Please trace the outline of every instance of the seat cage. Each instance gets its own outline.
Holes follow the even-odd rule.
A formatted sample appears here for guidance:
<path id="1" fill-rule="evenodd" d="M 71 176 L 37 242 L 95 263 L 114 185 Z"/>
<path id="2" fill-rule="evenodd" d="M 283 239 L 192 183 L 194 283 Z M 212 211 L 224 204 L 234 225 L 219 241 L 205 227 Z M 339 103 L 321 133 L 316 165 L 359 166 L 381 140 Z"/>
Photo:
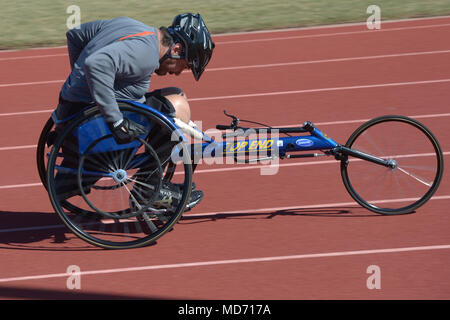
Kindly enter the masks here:
<path id="1" fill-rule="evenodd" d="M 88 153 L 100 153 L 133 148 L 137 148 L 140 146 L 140 142 L 136 140 L 126 144 L 118 144 L 115 142 L 111 132 L 103 117 L 95 117 L 80 124 L 72 133 L 77 138 L 78 144 L 78 150 L 81 155 L 83 154 L 89 149 Z M 127 100 L 118 100 L 118 103 L 122 103 L 139 108 L 145 109 L 150 112 L 161 118 L 171 127 L 176 130 L 178 130 L 178 128 L 175 124 L 173 119 L 167 116 L 150 106 L 138 102 Z M 146 133 L 138 137 L 145 139 L 151 130 L 151 124 L 145 116 L 129 111 L 124 111 L 123 116 L 145 127 L 146 129 Z M 57 119 L 55 110 L 52 114 L 55 124 L 63 124 L 77 117 L 88 109 L 93 107 L 93 105 L 87 105 L 84 109 L 64 119 Z M 96 143 L 94 147 L 89 147 L 98 140 L 102 140 Z M 106 138 L 107 134 L 110 136 Z"/>

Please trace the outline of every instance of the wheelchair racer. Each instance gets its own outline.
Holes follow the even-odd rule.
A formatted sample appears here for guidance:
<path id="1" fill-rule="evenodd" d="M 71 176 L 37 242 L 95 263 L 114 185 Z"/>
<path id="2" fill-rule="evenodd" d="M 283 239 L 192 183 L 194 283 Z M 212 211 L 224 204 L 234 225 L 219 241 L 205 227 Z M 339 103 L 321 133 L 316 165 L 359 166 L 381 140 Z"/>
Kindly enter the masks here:
<path id="1" fill-rule="evenodd" d="M 97 104 L 117 143 L 121 144 L 128 143 L 144 132 L 142 126 L 122 116 L 116 99 L 132 100 L 147 104 L 163 113 L 188 123 L 190 119 L 190 110 L 187 98 L 181 89 L 173 87 L 164 88 L 148 92 L 150 85 L 150 78 L 153 73 L 162 76 L 169 74 L 179 75 L 184 69 L 191 69 L 195 79 L 199 80 L 211 58 L 214 47 L 210 34 L 200 14 L 184 13 L 176 16 L 171 26 L 167 27 L 154 28 L 128 17 L 121 17 L 108 20 L 99 20 L 81 24 L 79 29 L 72 29 L 66 33 L 71 72 L 61 89 L 58 106 L 55 113 L 58 119 L 65 119 L 78 112 L 91 103 Z M 162 185 L 159 195 L 153 204 L 159 207 L 168 208 L 175 207 L 183 194 L 180 186 L 167 182 Z M 76 176 L 63 173 L 55 178 L 58 192 L 63 199 L 79 194 Z M 190 209 L 201 201 L 204 192 L 195 189 L 194 185 L 186 208 Z M 55 130 L 61 132 L 61 126 L 58 125 Z"/>

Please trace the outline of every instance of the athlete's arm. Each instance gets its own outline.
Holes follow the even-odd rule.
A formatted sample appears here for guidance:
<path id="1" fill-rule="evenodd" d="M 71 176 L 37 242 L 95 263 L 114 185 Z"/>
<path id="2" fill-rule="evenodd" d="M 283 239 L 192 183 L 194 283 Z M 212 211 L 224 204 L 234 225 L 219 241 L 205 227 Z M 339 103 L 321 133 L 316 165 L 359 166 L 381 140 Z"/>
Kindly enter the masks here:
<path id="1" fill-rule="evenodd" d="M 87 82 L 93 99 L 99 107 L 107 123 L 116 123 L 123 118 L 118 106 L 116 99 L 115 90 L 121 90 L 121 94 L 124 99 L 137 100 L 147 92 L 149 87 L 149 78 L 155 69 L 159 66 L 158 61 L 158 56 L 154 57 L 156 50 L 150 45 L 138 40 L 128 40 L 113 43 L 93 53 L 85 60 L 84 67 Z M 115 83 L 116 79 L 120 81 L 122 88 L 115 88 Z M 127 96 L 127 87 L 131 90 Z M 141 96 L 136 96 L 136 92 L 140 92 Z"/>

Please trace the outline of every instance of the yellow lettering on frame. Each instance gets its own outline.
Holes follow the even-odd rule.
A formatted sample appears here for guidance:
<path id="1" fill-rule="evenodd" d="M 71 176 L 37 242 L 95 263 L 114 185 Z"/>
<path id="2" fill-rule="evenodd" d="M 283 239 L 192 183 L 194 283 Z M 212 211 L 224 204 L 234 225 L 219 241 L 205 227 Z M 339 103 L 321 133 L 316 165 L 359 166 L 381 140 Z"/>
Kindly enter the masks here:
<path id="1" fill-rule="evenodd" d="M 232 152 L 233 151 L 236 151 L 238 148 L 240 144 L 240 142 L 236 142 L 238 143 L 234 144 L 234 146 L 230 148 Z"/>
<path id="2" fill-rule="evenodd" d="M 257 148 L 258 141 L 257 140 L 253 140 L 250 146 L 249 145 L 249 150 L 253 150 Z"/>
<path id="3" fill-rule="evenodd" d="M 245 150 L 245 148 L 248 144 L 248 142 L 246 141 L 242 141 L 244 142 L 241 142 L 239 147 L 238 150 L 238 151 L 242 151 L 240 150 L 243 149 Z"/>
<path id="4" fill-rule="evenodd" d="M 264 148 L 268 149 L 269 148 L 272 146 L 273 142 L 273 140 L 267 140 L 266 142 L 265 140 L 264 147 Z"/>

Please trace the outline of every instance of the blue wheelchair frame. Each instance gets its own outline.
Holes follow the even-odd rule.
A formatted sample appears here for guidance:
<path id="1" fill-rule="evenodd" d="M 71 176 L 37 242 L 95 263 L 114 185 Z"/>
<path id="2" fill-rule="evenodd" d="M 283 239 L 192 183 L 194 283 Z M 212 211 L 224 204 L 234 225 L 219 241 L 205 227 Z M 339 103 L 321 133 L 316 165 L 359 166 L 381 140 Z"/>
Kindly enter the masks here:
<path id="1" fill-rule="evenodd" d="M 238 137 L 248 137 L 254 134 L 261 134 L 265 135 L 291 132 L 306 132 L 310 135 L 300 135 L 284 137 L 273 137 L 239 140 L 216 142 L 205 135 L 206 142 L 193 148 L 191 156 L 198 158 L 201 152 L 201 157 L 219 157 L 234 156 L 235 158 L 239 156 L 257 154 L 263 154 L 268 157 L 277 156 L 284 158 L 288 152 L 296 152 L 318 150 L 328 150 L 336 148 L 340 145 L 325 135 L 318 129 L 314 127 L 309 131 L 302 129 L 302 126 L 297 128 L 243 128 L 235 129 L 230 133 L 223 134 L 223 138 Z M 288 155 L 288 158 L 297 157 L 299 155 Z M 315 154 L 301 155 L 301 157 L 310 156 Z"/>
<path id="2" fill-rule="evenodd" d="M 389 161 L 342 146 L 323 133 L 310 122 L 305 122 L 301 127 L 281 128 L 248 128 L 238 127 L 236 121 L 231 126 L 217 125 L 218 129 L 227 130 L 228 133 L 223 134 L 223 138 L 246 137 L 253 133 L 282 133 L 286 134 L 299 133 L 306 133 L 306 135 L 299 135 L 284 137 L 250 139 L 216 142 L 202 131 L 203 144 L 191 144 L 191 159 L 200 159 L 204 158 L 234 156 L 236 161 L 238 156 L 264 153 L 267 157 L 277 156 L 281 158 L 292 158 L 315 157 L 318 153 L 298 154 L 287 154 L 289 153 L 316 150 L 320 150 L 326 155 L 334 155 L 337 161 L 348 155 L 373 162 L 388 167 L 393 165 Z M 81 155 L 87 151 L 95 153 L 108 152 L 131 148 L 135 151 L 142 145 L 138 139 L 126 144 L 119 145 L 115 142 L 110 131 L 103 118 L 97 118 L 83 124 L 77 129 L 78 137 L 78 147 Z M 118 100 L 118 101 L 150 112 L 162 120 L 174 130 L 178 132 L 181 141 L 187 143 L 187 139 L 172 118 L 145 104 L 127 100 Z M 150 124 L 133 112 L 124 115 L 150 130 Z M 128 168 L 136 168 L 145 161 L 145 154 L 131 161 Z M 97 176 L 110 177 L 113 173 L 85 171 L 81 173 Z M 73 119 L 76 115 L 62 120 L 56 119 L 55 111 L 52 116 L 56 125 Z M 56 166 L 57 170 L 77 173 L 76 169 Z M 146 135 L 140 135 L 140 139 L 145 139 Z M 176 147 L 172 154 L 179 152 Z M 251 161 L 263 160 L 259 158 Z M 96 142 L 94 147 L 91 145 Z"/>

